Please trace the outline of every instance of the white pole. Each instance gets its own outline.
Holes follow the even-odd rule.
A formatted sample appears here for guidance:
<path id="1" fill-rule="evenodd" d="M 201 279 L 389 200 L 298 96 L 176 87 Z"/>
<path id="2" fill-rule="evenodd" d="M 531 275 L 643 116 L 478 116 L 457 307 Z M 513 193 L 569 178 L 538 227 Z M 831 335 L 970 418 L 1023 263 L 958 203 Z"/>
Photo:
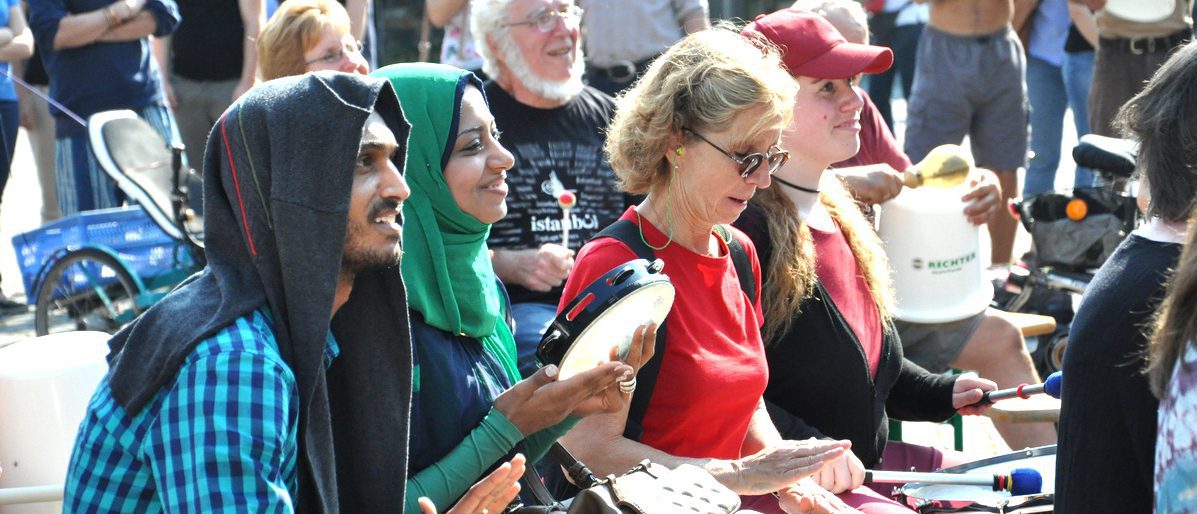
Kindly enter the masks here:
<path id="1" fill-rule="evenodd" d="M 64 494 L 64 484 L 56 484 L 52 485 L 23 487 L 0 489 L 0 505 L 8 505 L 62 501 Z"/>

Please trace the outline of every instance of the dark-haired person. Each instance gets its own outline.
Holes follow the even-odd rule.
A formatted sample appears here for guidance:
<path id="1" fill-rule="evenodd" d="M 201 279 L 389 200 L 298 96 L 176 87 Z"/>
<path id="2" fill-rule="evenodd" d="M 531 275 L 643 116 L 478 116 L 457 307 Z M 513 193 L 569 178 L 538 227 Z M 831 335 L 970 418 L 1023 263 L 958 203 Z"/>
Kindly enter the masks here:
<path id="1" fill-rule="evenodd" d="M 441 506 L 453 503 L 488 469 L 518 448 L 535 464 L 553 442 L 586 415 L 619 409 L 628 397 L 617 387 L 617 381 L 629 381 L 643 359 L 650 358 L 654 333 L 642 329 L 626 363 L 608 362 L 563 381 L 555 380 L 556 366 L 546 366 L 524 380 L 517 368 L 516 346 L 509 321 L 509 301 L 493 270 L 486 241 L 492 223 L 506 215 L 507 175 L 514 159 L 498 140 L 499 132 L 482 92 L 482 83 L 472 73 L 445 64 L 405 63 L 384 67 L 373 74 L 391 81 L 412 125 L 407 164 L 412 196 L 404 205 L 404 259 L 402 267 L 411 313 L 413 361 L 418 371 L 413 381 L 407 512 L 416 512 L 415 497 L 425 495 Z"/>
<path id="2" fill-rule="evenodd" d="M 390 85 L 379 79 L 326 73 L 273 81 L 255 87 L 225 112 L 210 136 L 204 173 L 206 266 L 111 339 L 111 368 L 95 392 L 79 430 L 68 471 L 63 509 L 69 512 L 366 512 L 393 508 L 404 503 L 412 372 L 407 307 L 398 265 L 402 254 L 402 205 L 410 193 L 401 171 L 409 128 Z M 516 494 L 524 458 L 505 464 L 461 503 L 462 514 L 501 509 Z"/>
<path id="3" fill-rule="evenodd" d="M 1197 110 L 1197 45 L 1187 44 L 1167 59 L 1146 86 L 1119 111 L 1116 123 L 1124 136 L 1139 141 L 1138 168 L 1141 181 L 1140 195 L 1148 195 L 1147 221 L 1124 240 L 1097 273 L 1087 289 L 1071 326 L 1070 341 L 1064 356 L 1064 372 L 1068 385 L 1063 391 L 1060 416 L 1055 505 L 1059 512 L 1115 513 L 1151 512 L 1158 403 L 1142 373 L 1150 318 L 1164 296 L 1166 284 L 1182 250 L 1185 233 L 1192 219 L 1197 188 L 1197 134 L 1192 129 Z"/>

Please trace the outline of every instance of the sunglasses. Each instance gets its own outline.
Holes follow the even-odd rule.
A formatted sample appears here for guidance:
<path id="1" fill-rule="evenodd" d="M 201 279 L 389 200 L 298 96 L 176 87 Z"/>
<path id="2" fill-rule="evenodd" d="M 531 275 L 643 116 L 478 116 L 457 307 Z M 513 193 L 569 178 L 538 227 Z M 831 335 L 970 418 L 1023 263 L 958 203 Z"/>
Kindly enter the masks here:
<path id="1" fill-rule="evenodd" d="M 768 174 L 772 175 L 790 158 L 790 153 L 775 145 L 770 146 L 767 154 L 756 152 L 739 157 L 715 144 L 694 130 L 687 128 L 683 128 L 684 132 L 694 135 L 729 158 L 738 163 L 740 167 L 740 176 L 745 179 L 751 176 L 763 163 L 767 163 Z"/>

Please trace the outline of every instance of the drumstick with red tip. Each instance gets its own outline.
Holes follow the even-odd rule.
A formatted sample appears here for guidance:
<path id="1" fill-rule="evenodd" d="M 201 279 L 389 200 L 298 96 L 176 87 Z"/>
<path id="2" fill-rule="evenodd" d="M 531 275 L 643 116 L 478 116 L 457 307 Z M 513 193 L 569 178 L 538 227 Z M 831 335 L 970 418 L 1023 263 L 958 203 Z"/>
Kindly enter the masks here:
<path id="1" fill-rule="evenodd" d="M 562 211 L 562 247 L 569 248 L 569 235 L 572 222 L 570 215 L 570 210 L 576 205 L 577 197 L 572 191 L 564 190 L 559 194 L 557 199 Z"/>
<path id="2" fill-rule="evenodd" d="M 1014 388 L 991 391 L 984 393 L 982 398 L 976 405 L 982 405 L 1009 398 L 1019 398 L 1026 399 L 1035 394 L 1045 393 L 1054 398 L 1059 399 L 1061 394 L 1063 380 L 1061 371 L 1056 371 L 1050 375 L 1044 383 L 1031 385 L 1027 384 L 1022 384 Z"/>
<path id="3" fill-rule="evenodd" d="M 865 482 L 890 483 L 913 483 L 991 486 L 993 491 L 1005 491 L 1015 496 L 1020 496 L 1040 493 L 1042 489 L 1042 476 L 1037 470 L 1030 468 L 1016 468 L 1008 474 L 964 473 L 939 473 L 883 471 L 865 470 Z"/>

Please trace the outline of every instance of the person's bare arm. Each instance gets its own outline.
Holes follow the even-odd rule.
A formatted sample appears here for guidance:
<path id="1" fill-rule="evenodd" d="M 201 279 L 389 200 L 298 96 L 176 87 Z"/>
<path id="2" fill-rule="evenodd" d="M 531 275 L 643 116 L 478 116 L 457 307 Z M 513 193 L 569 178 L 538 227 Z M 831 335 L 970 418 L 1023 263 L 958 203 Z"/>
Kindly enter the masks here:
<path id="1" fill-rule="evenodd" d="M 644 459 L 673 468 L 685 463 L 704 469 L 724 485 L 741 495 L 767 494 L 783 488 L 817 472 L 824 462 L 842 457 L 846 445 L 838 441 L 782 441 L 736 460 L 727 460 L 708 458 L 686 458 L 672 455 L 623 436 L 628 410 L 626 404 L 621 411 L 609 414 L 600 414 L 587 417 L 561 439 L 561 443 L 588 465 L 599 476 L 624 473 Z M 757 446 L 764 442 L 759 440 L 745 447 Z M 752 430 L 762 429 L 758 426 Z"/>
<path id="2" fill-rule="evenodd" d="M 1106 0 L 1069 0 L 1069 4 L 1080 4 L 1085 6 L 1089 8 L 1090 10 L 1095 11 L 1101 10 L 1106 4 Z"/>
<path id="3" fill-rule="evenodd" d="M 142 12 L 146 0 L 119 0 L 109 5 L 84 13 L 68 15 L 59 20 L 59 25 L 53 43 L 54 49 L 59 50 L 78 47 L 94 43 L 113 28 L 113 24 L 120 25 Z"/>
<path id="4" fill-rule="evenodd" d="M 350 18 L 350 31 L 354 39 L 360 41 L 365 37 L 366 27 L 370 4 L 372 0 L 347 0 L 345 6 Z"/>
<path id="5" fill-rule="evenodd" d="M 562 246 L 549 243 L 535 249 L 518 250 L 492 249 L 492 264 L 497 275 L 504 283 L 519 285 L 533 291 L 548 291 L 563 284 L 574 264 L 574 252 Z"/>
<path id="6" fill-rule="evenodd" d="M 27 59 L 32 55 L 34 42 L 32 32 L 27 25 L 23 10 L 19 5 L 9 9 L 9 25 L 5 28 L 11 36 L 8 41 L 0 45 L 0 61 L 12 62 Z"/>
<path id="7" fill-rule="evenodd" d="M 889 200 L 900 194 L 904 186 L 903 179 L 903 174 L 886 163 L 878 163 L 869 165 L 857 166 L 835 169 L 834 172 L 850 195 L 858 201 L 870 205 L 879 204 Z"/>
<path id="8" fill-rule="evenodd" d="M 1068 5 L 1071 19 L 1078 31 L 1092 47 L 1096 49 L 1099 45 L 1098 29 L 1096 22 L 1096 17 L 1090 9 L 1084 5 L 1070 2 Z"/>
<path id="9" fill-rule="evenodd" d="M 687 34 L 691 34 L 711 27 L 710 22 L 708 17 L 702 11 L 696 14 L 687 18 L 682 25 L 683 31 Z"/>
<path id="10" fill-rule="evenodd" d="M 425 9 L 430 22 L 435 26 L 442 29 L 456 14 L 467 6 L 469 0 L 425 0 Z"/>
<path id="11" fill-rule="evenodd" d="M 255 85 L 257 77 L 257 66 L 258 58 L 256 42 L 265 23 L 265 0 L 238 0 L 239 10 L 243 25 L 243 64 L 240 79 L 234 90 L 231 100 L 235 100 Z"/>
<path id="12" fill-rule="evenodd" d="M 1036 9 L 1039 0 L 1013 0 L 1014 8 L 1011 23 L 1012 28 L 1016 31 L 1022 30 L 1025 24 L 1029 21 Z"/>
<path id="13" fill-rule="evenodd" d="M 769 415 L 763 397 L 759 402 L 750 421 L 741 451 L 743 455 L 753 454 L 771 446 L 781 443 L 783 439 Z"/>
<path id="14" fill-rule="evenodd" d="M 112 42 L 133 41 L 153 35 L 157 28 L 157 21 L 153 14 L 144 10 L 139 12 L 131 18 L 101 35 L 96 41 L 99 42 Z"/>

